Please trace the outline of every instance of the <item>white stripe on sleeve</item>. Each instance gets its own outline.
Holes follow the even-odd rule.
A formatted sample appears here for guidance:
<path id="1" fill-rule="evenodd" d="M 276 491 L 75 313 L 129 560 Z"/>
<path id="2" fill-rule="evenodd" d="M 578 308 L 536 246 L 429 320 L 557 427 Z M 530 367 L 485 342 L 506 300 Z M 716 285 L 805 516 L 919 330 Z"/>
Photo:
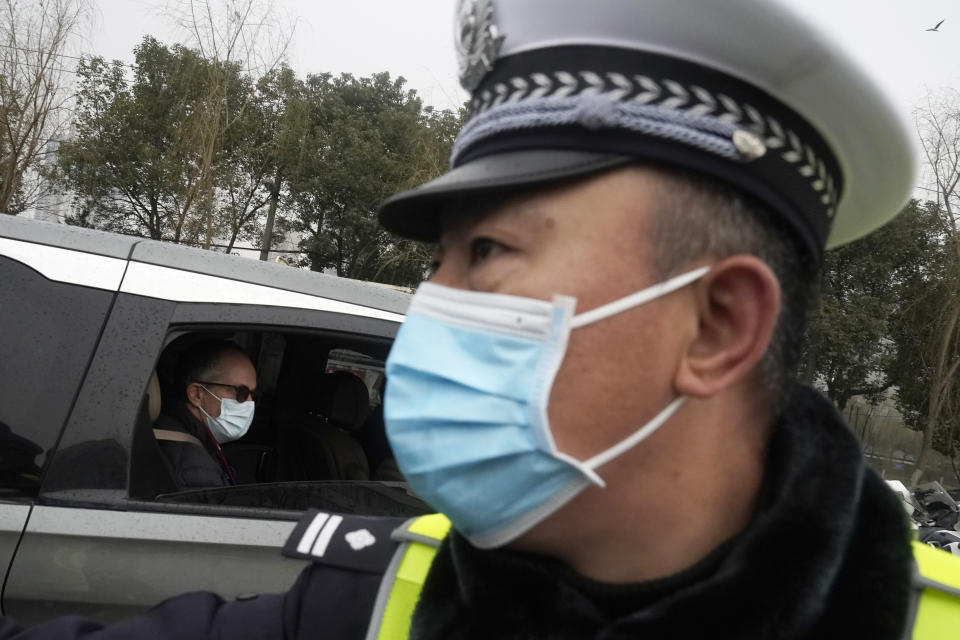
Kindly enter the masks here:
<path id="1" fill-rule="evenodd" d="M 329 520 L 320 532 L 312 549 L 311 554 L 318 557 L 323 557 L 326 550 L 332 537 L 343 520 L 343 516 L 335 515 L 329 518 Z"/>
<path id="2" fill-rule="evenodd" d="M 297 553 L 309 553 L 320 530 L 330 516 L 322 512 L 317 514 L 306 530 L 302 538 L 297 547 Z"/>

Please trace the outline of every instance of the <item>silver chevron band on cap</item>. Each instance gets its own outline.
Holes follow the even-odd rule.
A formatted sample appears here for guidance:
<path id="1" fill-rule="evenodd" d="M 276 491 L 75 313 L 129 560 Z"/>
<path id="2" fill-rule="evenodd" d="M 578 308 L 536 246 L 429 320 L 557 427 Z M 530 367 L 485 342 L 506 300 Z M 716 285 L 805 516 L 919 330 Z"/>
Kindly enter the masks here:
<path id="1" fill-rule="evenodd" d="M 746 163 L 759 159 L 770 149 L 814 193 L 828 219 L 833 217 L 839 200 L 838 183 L 820 155 L 807 140 L 761 108 L 699 84 L 641 74 L 630 74 L 613 71 L 558 71 L 532 72 L 492 80 L 471 102 L 472 116 L 459 135 L 451 152 L 451 165 L 455 167 L 473 145 L 500 134 L 577 125 L 589 130 L 616 129 L 679 143 L 735 162 Z M 745 138 L 754 143 L 746 146 L 742 143 Z"/>
<path id="2" fill-rule="evenodd" d="M 669 108 L 618 101 L 613 97 L 602 94 L 561 98 L 535 98 L 493 107 L 471 119 L 456 140 L 451 153 L 451 165 L 455 166 L 463 152 L 478 142 L 495 135 L 527 129 L 573 125 L 580 125 L 588 129 L 621 129 L 682 143 L 730 160 L 745 161 L 752 159 L 740 152 L 731 140 L 738 127 L 722 119 Z"/>

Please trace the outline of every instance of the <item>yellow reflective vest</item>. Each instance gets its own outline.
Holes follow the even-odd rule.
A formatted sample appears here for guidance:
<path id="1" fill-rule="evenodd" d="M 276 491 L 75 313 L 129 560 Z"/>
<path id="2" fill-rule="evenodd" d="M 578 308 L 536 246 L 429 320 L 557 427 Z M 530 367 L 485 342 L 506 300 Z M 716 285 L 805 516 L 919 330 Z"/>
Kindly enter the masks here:
<path id="1" fill-rule="evenodd" d="M 412 519 L 391 535 L 401 542 L 388 567 L 381 582 L 367 634 L 367 640 L 407 640 L 412 615 L 437 548 L 450 529 L 450 521 L 441 514 L 431 514 Z"/>
<path id="2" fill-rule="evenodd" d="M 366 640 L 407 640 L 412 615 L 438 546 L 450 530 L 450 522 L 441 514 L 431 514 L 410 520 L 401 528 L 394 532 L 393 537 L 401 542 L 381 582 Z M 913 542 L 915 568 L 912 584 L 913 593 L 904 637 L 916 640 L 960 640 L 960 558 L 918 542 Z"/>
<path id="3" fill-rule="evenodd" d="M 912 586 L 915 593 L 911 603 L 910 619 L 912 623 L 907 626 L 908 632 L 903 637 L 911 637 L 916 640 L 943 640 L 960 638 L 960 558 L 949 553 L 915 541 L 913 547 L 915 566 Z"/>

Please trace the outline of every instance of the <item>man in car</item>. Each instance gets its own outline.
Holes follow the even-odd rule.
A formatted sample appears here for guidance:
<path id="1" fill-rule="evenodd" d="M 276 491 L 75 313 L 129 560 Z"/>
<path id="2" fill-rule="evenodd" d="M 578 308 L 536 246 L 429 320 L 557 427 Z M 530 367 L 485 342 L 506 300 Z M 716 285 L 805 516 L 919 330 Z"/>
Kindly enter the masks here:
<path id="1" fill-rule="evenodd" d="M 387 362 L 385 423 L 395 457 L 414 490 L 442 514 L 406 522 L 310 511 L 296 528 L 284 552 L 313 562 L 287 594 L 228 603 L 209 593 L 181 596 L 95 638 L 138 633 L 143 637 L 398 638 L 851 638 L 952 637 L 960 604 L 951 555 L 912 547 L 902 506 L 862 458 L 858 442 L 832 406 L 816 392 L 795 384 L 792 374 L 824 249 L 862 236 L 894 216 L 911 192 L 915 171 L 908 126 L 860 68 L 778 1 L 478 0 L 459 2 L 456 37 L 462 83 L 471 92 L 470 117 L 453 146 L 451 171 L 384 204 L 379 219 L 393 233 L 438 243 L 434 275 L 417 292 Z M 63 621 L 47 628 L 81 636 L 87 629 Z"/>
<path id="2" fill-rule="evenodd" d="M 171 465 L 179 488 L 186 489 L 237 484 L 234 475 L 221 450 L 221 445 L 244 436 L 253 421 L 255 406 L 252 396 L 257 382 L 255 369 L 245 352 L 237 344 L 224 340 L 206 340 L 190 346 L 180 357 L 175 372 L 175 387 L 178 395 L 173 402 L 164 404 L 163 411 L 154 425 L 154 434 Z"/>

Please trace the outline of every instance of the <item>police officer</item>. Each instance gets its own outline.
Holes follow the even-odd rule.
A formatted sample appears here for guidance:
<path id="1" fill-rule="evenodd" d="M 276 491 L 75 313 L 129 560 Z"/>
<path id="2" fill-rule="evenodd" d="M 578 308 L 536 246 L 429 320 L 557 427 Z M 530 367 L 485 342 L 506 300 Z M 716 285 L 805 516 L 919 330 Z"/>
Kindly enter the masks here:
<path id="1" fill-rule="evenodd" d="M 866 466 L 856 440 L 826 400 L 791 381 L 805 314 L 824 249 L 861 237 L 894 216 L 912 190 L 914 162 L 906 124 L 866 75 L 781 2 L 662 0 L 473 0 L 458 3 L 456 39 L 462 82 L 471 93 L 470 116 L 454 146 L 448 174 L 385 202 L 379 217 L 388 231 L 438 244 L 435 275 L 417 292 L 387 363 L 385 423 L 398 464 L 415 490 L 442 514 L 406 521 L 310 512 L 296 528 L 284 552 L 314 560 L 289 593 L 229 604 L 210 594 L 184 595 L 107 631 L 67 619 L 35 632 L 94 637 L 461 638 L 902 638 L 954 637 L 960 625 L 960 577 L 952 555 L 913 546 L 899 501 Z"/>

